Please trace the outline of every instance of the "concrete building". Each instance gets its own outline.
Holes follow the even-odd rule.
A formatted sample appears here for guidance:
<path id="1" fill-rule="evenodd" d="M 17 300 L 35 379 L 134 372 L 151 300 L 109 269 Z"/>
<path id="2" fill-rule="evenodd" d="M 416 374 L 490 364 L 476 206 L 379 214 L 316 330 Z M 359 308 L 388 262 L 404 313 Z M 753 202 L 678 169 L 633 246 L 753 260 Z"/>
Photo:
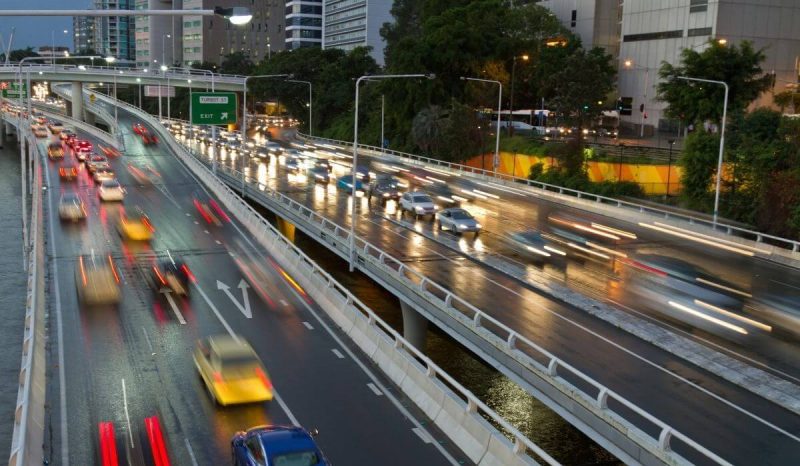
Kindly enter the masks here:
<path id="1" fill-rule="evenodd" d="M 381 0 L 324 0 L 322 48 L 333 48 L 348 50 L 361 46 L 368 46 L 372 48 L 371 54 L 378 64 L 384 65 L 384 51 L 385 43 L 380 34 L 380 29 L 384 23 L 393 21 L 390 11 L 393 2 Z"/>
<path id="2" fill-rule="evenodd" d="M 792 0 L 660 0 L 656 2 L 648 0 L 626 0 L 624 4 L 619 59 L 621 64 L 630 59 L 632 70 L 620 65 L 619 90 L 621 96 L 633 97 L 634 111 L 628 123 L 638 124 L 641 120 L 640 104 L 644 102 L 647 118 L 644 125 L 663 130 L 671 126 L 662 112 L 667 104 L 654 100 L 658 69 L 663 61 L 678 63 L 682 49 L 689 48 L 700 51 L 707 47 L 710 38 L 730 45 L 746 40 L 752 42 L 755 48 L 765 50 L 766 59 L 761 66 L 765 72 L 776 72 L 777 84 L 774 92 L 781 92 L 787 83 L 798 83 L 798 60 L 800 56 L 800 2 Z M 764 93 L 754 106 L 772 106 L 772 92 Z"/>
<path id="3" fill-rule="evenodd" d="M 171 66 L 181 63 L 181 46 L 182 24 L 181 17 L 171 16 L 135 16 L 135 58 L 137 67 L 158 67 L 164 64 Z M 181 9 L 185 6 L 183 0 L 135 0 L 135 9 L 139 10 L 148 9 L 162 10 Z"/>
<path id="4" fill-rule="evenodd" d="M 122 62 L 135 60 L 133 17 L 125 16 L 117 17 L 95 17 L 95 51 L 99 54 L 106 56 L 113 56 Z M 95 0 L 94 9 L 103 10 L 129 10 L 134 8 L 133 0 Z"/>
<path id="5" fill-rule="evenodd" d="M 323 0 L 286 0 L 285 13 L 285 49 L 290 50 L 311 46 L 320 47 L 322 44 L 322 32 Z"/>
<path id="6" fill-rule="evenodd" d="M 601 47 L 614 57 L 618 56 L 622 5 L 622 0 L 545 0 L 538 3 L 542 6 L 550 9 L 563 25 L 580 38 L 584 48 Z"/>
<path id="7" fill-rule="evenodd" d="M 285 49 L 284 28 L 285 15 L 283 0 L 254 0 L 247 6 L 254 16 L 250 23 L 242 26 L 236 26 L 219 17 L 184 16 L 182 20 L 182 33 L 181 50 L 183 66 L 205 62 L 221 63 L 227 54 L 244 51 L 255 64 L 275 52 Z M 183 0 L 183 9 L 212 9 L 216 6 L 228 7 L 242 5 L 242 0 Z"/>
<path id="8" fill-rule="evenodd" d="M 73 17 L 73 50 L 77 52 L 88 50 L 95 50 L 96 46 L 96 18 L 88 17 Z"/>

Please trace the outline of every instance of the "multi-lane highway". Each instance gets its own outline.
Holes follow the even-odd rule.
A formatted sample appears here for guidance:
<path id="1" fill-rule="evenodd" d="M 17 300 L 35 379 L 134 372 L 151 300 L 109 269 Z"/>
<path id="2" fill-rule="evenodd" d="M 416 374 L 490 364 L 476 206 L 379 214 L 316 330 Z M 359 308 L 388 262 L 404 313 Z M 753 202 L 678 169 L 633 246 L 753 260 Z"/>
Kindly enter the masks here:
<path id="1" fill-rule="evenodd" d="M 524 283 L 465 257 L 504 256 L 527 267 L 530 273 L 542 273 L 560 283 L 575 283 L 577 289 L 634 307 L 632 312 L 663 318 L 658 306 L 640 306 L 646 299 L 637 296 L 661 289 L 627 280 L 614 257 L 633 260 L 655 254 L 689 260 L 696 255 L 704 258 L 694 263 L 713 272 L 706 281 L 756 294 L 756 286 L 744 281 L 746 270 L 758 267 L 771 271 L 773 277 L 791 274 L 777 266 L 641 227 L 636 228 L 543 202 L 523 191 L 483 184 L 437 172 L 365 158 L 362 162 L 374 171 L 392 173 L 410 186 L 430 192 L 434 198 L 469 198 L 464 206 L 473 212 L 485 229 L 477 238 L 455 236 L 437 231 L 431 222 L 399 215 L 392 201 L 384 207 L 359 196 L 360 214 L 356 233 L 454 291 L 488 313 L 726 459 L 735 463 L 784 464 L 800 456 L 799 416 L 674 355 L 661 350 L 617 328 L 572 307 L 542 296 Z M 325 186 L 304 173 L 289 173 L 281 156 L 268 159 L 251 158 L 247 171 L 253 179 L 288 195 L 343 226 L 349 226 L 349 192 L 337 190 L 334 181 Z M 595 240 L 592 252 L 568 251 L 564 260 L 538 262 L 520 253 L 520 246 L 507 240 L 508 232 L 533 229 L 552 234 L 552 225 L 561 222 L 584 225 L 607 233 L 616 230 L 620 240 L 609 241 Z M 689 335 L 715 340 L 711 344 L 725 345 L 729 353 L 749 350 L 741 358 L 756 358 L 759 353 L 739 339 L 722 338 L 672 317 L 666 323 Z M 779 365 L 770 360 L 759 359 L 771 372 L 793 379 L 792 367 L 797 361 L 785 357 Z M 347 153 L 327 150 L 334 164 L 334 178 L 350 173 Z M 771 341 L 778 354 L 788 354 L 795 342 L 766 336 L 764 341 Z M 239 154 L 222 151 L 219 162 L 234 167 L 243 159 Z M 430 238 L 444 237 L 458 245 L 454 249 Z M 551 245 L 568 249 L 577 239 Z M 723 272 L 720 265 L 730 261 L 733 272 Z M 206 145 L 194 142 L 195 149 L 207 153 Z M 626 231 L 635 234 L 636 239 L 623 237 Z M 641 262 L 639 268 L 653 267 Z"/>
<path id="2" fill-rule="evenodd" d="M 125 110 L 118 111 L 127 151 L 109 161 L 126 193 L 122 203 L 100 202 L 97 187 L 82 165 L 76 181 L 61 181 L 58 171 L 59 161 L 45 161 L 43 179 L 48 188 L 45 202 L 50 260 L 51 381 L 48 385 L 50 405 L 48 453 L 52 464 L 90 465 L 99 461 L 99 423 L 112 422 L 122 464 L 150 464 L 150 439 L 145 428 L 145 418 L 159 416 L 172 464 L 197 465 L 230 464 L 230 438 L 237 431 L 262 424 L 297 424 L 320 430 L 318 444 L 334 464 L 452 464 L 463 460 L 460 453 L 444 450 L 442 434 L 423 425 L 403 405 L 394 389 L 366 366 L 347 344 L 330 332 L 323 311 L 291 281 L 267 253 L 249 240 L 234 220 L 209 224 L 193 201 L 211 202 L 212 197 L 162 144 L 145 146 L 131 128 L 135 122 Z M 248 340 L 264 363 L 277 393 L 272 402 L 226 407 L 215 406 L 195 368 L 192 355 L 197 339 L 230 332 Z M 76 264 L 80 255 L 92 255 L 116 263 L 122 295 L 118 306 L 91 307 L 81 304 L 76 293 Z M 160 294 L 147 282 L 155 258 L 182 257 L 194 276 L 188 298 Z M 148 215 L 156 231 L 150 243 L 134 243 L 122 239 L 116 228 L 121 213 L 140 210 Z M 76 192 L 87 205 L 88 219 L 84 222 L 60 222 L 56 206 L 62 194 Z M 78 131 L 80 138 L 90 139 L 97 148 L 100 142 Z M 72 150 L 65 148 L 65 160 L 73 160 Z M 59 140 L 49 135 L 41 144 Z"/>

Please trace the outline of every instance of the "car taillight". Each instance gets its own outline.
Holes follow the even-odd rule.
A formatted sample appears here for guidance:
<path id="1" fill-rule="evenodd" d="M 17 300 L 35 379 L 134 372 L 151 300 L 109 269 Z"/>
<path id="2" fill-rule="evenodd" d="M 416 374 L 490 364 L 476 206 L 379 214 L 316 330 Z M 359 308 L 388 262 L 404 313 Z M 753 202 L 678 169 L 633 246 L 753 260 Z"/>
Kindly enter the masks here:
<path id="1" fill-rule="evenodd" d="M 255 367 L 254 371 L 264 384 L 267 389 L 271 389 L 272 385 L 270 380 L 267 376 L 265 372 L 259 367 Z"/>
<path id="2" fill-rule="evenodd" d="M 222 383 L 223 381 L 223 379 L 220 373 L 218 372 L 214 372 L 213 375 L 214 381 L 217 383 Z"/>
<path id="3" fill-rule="evenodd" d="M 152 232 L 155 232 L 155 229 L 153 225 L 152 225 L 147 217 L 143 217 L 142 219 L 142 223 Z"/>
<path id="4" fill-rule="evenodd" d="M 183 266 L 182 264 L 181 270 L 184 272 L 191 282 L 196 282 L 195 276 L 193 274 L 188 267 L 184 264 Z"/>
<path id="5" fill-rule="evenodd" d="M 153 269 L 158 279 L 161 283 L 162 285 L 166 286 L 167 283 L 165 279 L 159 271 L 157 266 L 153 266 Z"/>
<path id="6" fill-rule="evenodd" d="M 112 259 L 111 255 L 107 256 L 110 266 L 116 282 L 120 284 L 120 278 L 116 270 L 116 268 Z"/>

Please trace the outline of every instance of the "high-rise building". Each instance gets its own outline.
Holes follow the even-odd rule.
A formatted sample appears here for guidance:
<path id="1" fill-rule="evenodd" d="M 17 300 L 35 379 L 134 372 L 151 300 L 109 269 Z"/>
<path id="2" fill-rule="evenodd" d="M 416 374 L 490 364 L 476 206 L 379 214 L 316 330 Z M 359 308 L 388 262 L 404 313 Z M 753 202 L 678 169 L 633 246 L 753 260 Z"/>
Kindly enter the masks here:
<path id="1" fill-rule="evenodd" d="M 75 52 L 88 51 L 96 51 L 96 33 L 95 29 L 96 25 L 96 17 L 77 16 L 73 18 L 73 49 Z"/>
<path id="2" fill-rule="evenodd" d="M 133 18 L 127 16 L 95 17 L 95 51 L 105 56 L 112 56 L 123 62 L 135 60 L 135 53 L 133 37 Z M 94 9 L 103 10 L 128 10 L 133 9 L 133 0 L 95 0 Z"/>
<path id="3" fill-rule="evenodd" d="M 322 44 L 322 25 L 323 7 L 322 0 L 287 0 L 285 8 L 285 47 L 288 51 L 304 47 L 313 46 L 320 47 Z"/>
<path id="4" fill-rule="evenodd" d="M 384 61 L 384 41 L 380 34 L 382 24 L 393 21 L 390 11 L 393 2 L 382 0 L 325 0 L 323 12 L 323 29 L 322 44 L 323 48 L 334 48 L 348 50 L 361 46 L 368 46 L 372 48 L 371 53 L 376 62 L 382 65 Z"/>
<path id="5" fill-rule="evenodd" d="M 240 26 L 233 25 L 228 21 L 219 17 L 183 16 L 182 59 L 184 66 L 204 62 L 221 63 L 226 55 L 236 52 L 244 52 L 255 63 L 276 52 L 284 49 L 284 28 L 285 14 L 282 0 L 253 0 L 248 7 L 254 16 L 248 24 Z M 183 9 L 212 9 L 216 6 L 228 7 L 233 6 L 241 6 L 242 0 L 183 0 Z"/>
<path id="6" fill-rule="evenodd" d="M 622 1 L 618 0 L 545 0 L 538 3 L 551 11 L 565 27 L 580 38 L 584 48 L 601 47 L 614 57 L 618 55 Z"/>
<path id="7" fill-rule="evenodd" d="M 183 21 L 180 16 L 145 16 L 141 15 L 135 17 L 135 58 L 137 67 L 158 67 L 162 65 L 172 66 L 181 63 L 181 41 Z M 135 0 L 134 8 L 138 10 L 148 9 L 161 10 L 182 9 L 185 1 L 179 0 Z"/>

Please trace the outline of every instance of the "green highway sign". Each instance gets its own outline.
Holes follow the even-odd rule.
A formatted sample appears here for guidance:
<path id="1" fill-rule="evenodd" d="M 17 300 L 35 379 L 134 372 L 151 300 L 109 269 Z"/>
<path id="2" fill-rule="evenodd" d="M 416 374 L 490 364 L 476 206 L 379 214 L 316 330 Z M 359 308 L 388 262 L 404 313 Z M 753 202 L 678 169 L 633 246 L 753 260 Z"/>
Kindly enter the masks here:
<path id="1" fill-rule="evenodd" d="M 16 81 L 9 82 L 4 82 L 0 83 L 0 88 L 2 91 L 2 97 L 13 98 L 19 98 L 19 83 Z M 23 94 L 23 98 L 27 98 L 27 88 L 26 83 L 22 83 Z"/>
<path id="2" fill-rule="evenodd" d="M 237 95 L 233 92 L 193 92 L 191 95 L 191 123 L 202 125 L 224 125 L 236 123 L 237 119 Z"/>

